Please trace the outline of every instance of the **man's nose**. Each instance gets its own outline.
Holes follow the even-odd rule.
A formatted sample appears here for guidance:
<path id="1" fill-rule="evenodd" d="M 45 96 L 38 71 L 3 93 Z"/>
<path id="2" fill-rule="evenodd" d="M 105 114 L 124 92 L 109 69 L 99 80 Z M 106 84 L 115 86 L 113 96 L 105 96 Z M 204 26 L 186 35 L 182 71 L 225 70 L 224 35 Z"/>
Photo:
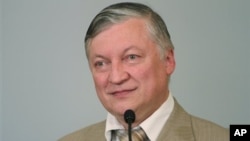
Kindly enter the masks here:
<path id="1" fill-rule="evenodd" d="M 112 66 L 109 76 L 109 82 L 113 83 L 114 84 L 120 84 L 126 81 L 126 79 L 127 81 L 129 77 L 129 73 L 127 72 L 122 64 L 116 63 L 118 64 L 112 64 Z"/>

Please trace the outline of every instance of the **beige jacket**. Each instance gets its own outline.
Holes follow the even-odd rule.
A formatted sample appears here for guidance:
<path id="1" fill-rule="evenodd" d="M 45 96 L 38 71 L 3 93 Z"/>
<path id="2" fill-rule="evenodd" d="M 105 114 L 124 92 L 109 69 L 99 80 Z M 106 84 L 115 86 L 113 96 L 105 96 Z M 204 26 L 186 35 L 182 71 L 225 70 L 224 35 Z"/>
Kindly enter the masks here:
<path id="1" fill-rule="evenodd" d="M 180 106 L 176 100 L 175 99 L 175 103 L 173 111 L 164 126 L 157 140 L 158 141 L 229 141 L 229 130 L 222 127 L 209 121 L 199 118 L 193 116 L 189 114 Z M 77 131 L 70 134 L 60 139 L 59 141 L 104 141 L 106 140 L 104 135 L 105 129 L 105 121 L 102 121 L 102 122 L 95 124 Z"/>

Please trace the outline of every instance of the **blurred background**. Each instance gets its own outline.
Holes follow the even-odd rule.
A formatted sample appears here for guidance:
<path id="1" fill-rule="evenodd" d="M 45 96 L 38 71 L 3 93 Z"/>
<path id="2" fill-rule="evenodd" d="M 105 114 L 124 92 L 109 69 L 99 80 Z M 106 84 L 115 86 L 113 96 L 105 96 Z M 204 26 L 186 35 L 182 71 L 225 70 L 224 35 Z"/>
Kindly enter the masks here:
<path id="1" fill-rule="evenodd" d="M 86 0 L 0 0 L 0 141 L 54 141 L 71 132 L 106 118 L 106 112 L 97 98 L 83 47 L 85 33 L 92 19 L 100 10 L 109 5 L 123 0 L 108 0 L 104 1 Z M 159 0 L 155 1 L 145 0 L 138 0 L 134 2 L 141 2 L 150 6 L 162 16 L 167 25 L 175 47 L 175 54 L 177 66 L 171 80 L 170 88 L 173 94 L 182 106 L 190 113 L 217 123 L 222 126 L 228 128 L 230 124 L 250 124 L 250 61 L 249 56 L 250 48 L 250 0 L 208 0 L 204 1 L 196 0 Z"/>

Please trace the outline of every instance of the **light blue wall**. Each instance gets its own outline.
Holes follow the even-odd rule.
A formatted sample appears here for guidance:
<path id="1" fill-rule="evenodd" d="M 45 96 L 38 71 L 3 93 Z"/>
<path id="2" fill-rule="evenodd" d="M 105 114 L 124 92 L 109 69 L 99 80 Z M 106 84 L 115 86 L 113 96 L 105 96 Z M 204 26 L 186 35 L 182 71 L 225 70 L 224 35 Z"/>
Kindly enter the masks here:
<path id="1" fill-rule="evenodd" d="M 3 81 L 3 88 L 0 92 L 0 136 L 2 131 L 3 137 L 0 141 L 53 141 L 70 132 L 106 118 L 106 113 L 96 96 L 93 83 L 83 48 L 83 38 L 91 20 L 101 9 L 117 0 L 102 1 L 88 0 L 3 0 L 1 5 L 3 9 L 3 16 L 0 23 L 3 27 L 3 35 L 0 39 L 4 46 L 0 48 L 2 57 L 0 64 L 0 88 Z M 166 0 L 155 1 L 145 0 L 143 2 L 151 6 L 162 15 L 167 24 L 174 43 L 177 67 L 170 84 L 172 93 L 187 111 L 193 114 L 213 121 L 225 127 L 229 127 L 229 124 L 250 124 L 250 71 L 249 54 L 250 36 L 249 1 L 243 0 L 209 0 L 205 1 L 193 0 L 186 1 Z"/>
<path id="2" fill-rule="evenodd" d="M 2 104 L 3 106 L 2 102 L 3 90 L 3 71 L 2 73 L 3 69 L 3 53 L 2 51 L 3 45 L 2 41 L 4 40 L 2 40 L 3 36 L 2 38 L 3 33 L 1 32 L 3 32 L 2 28 L 3 30 L 2 26 L 2 22 L 3 16 L 2 18 L 3 13 L 2 4 L 2 0 L 0 0 L 0 141 L 4 140 L 3 139 L 2 134 L 3 124 L 2 126 L 3 119 Z"/>

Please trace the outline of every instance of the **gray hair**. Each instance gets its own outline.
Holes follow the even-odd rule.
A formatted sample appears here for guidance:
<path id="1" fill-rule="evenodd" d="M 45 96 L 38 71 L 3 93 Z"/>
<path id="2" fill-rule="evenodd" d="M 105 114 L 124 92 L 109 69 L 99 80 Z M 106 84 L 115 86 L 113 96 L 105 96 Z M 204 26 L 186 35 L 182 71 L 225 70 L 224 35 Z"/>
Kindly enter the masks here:
<path id="1" fill-rule="evenodd" d="M 147 27 L 151 37 L 153 40 L 157 45 L 159 49 L 161 57 L 165 56 L 164 55 L 163 51 L 169 49 L 174 49 L 173 45 L 171 41 L 170 35 L 167 29 L 166 25 L 161 17 L 154 11 L 149 7 L 145 5 L 137 3 L 127 2 L 123 2 L 125 3 L 119 3 L 111 5 L 105 8 L 98 14 L 95 17 L 92 21 L 87 31 L 85 38 L 85 50 L 87 58 L 89 58 L 89 47 L 93 38 L 106 29 L 113 25 L 124 21 L 130 18 L 141 18 L 145 19 Z"/>

